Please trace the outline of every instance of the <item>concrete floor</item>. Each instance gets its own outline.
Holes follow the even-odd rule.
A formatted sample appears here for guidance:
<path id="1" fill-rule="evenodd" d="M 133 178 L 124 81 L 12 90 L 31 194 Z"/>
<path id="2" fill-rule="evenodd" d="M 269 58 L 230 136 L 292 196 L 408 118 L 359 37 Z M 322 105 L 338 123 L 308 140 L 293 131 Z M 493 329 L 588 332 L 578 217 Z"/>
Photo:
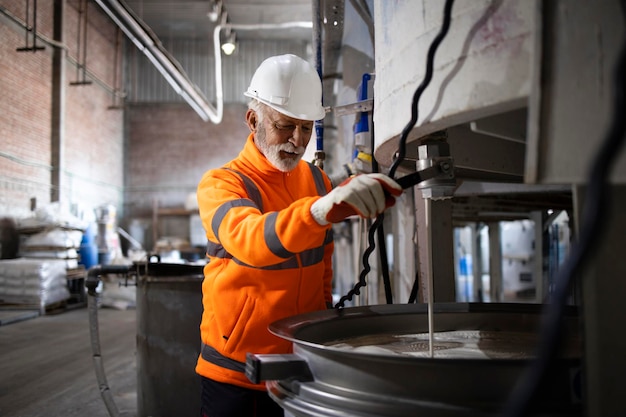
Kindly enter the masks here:
<path id="1" fill-rule="evenodd" d="M 92 351 L 89 330 L 88 308 L 84 307 L 58 313 L 12 321 L 5 319 L 0 327 L 0 415 L 6 417 L 109 417 L 108 412 L 101 397 L 92 361 Z M 136 352 L 136 310 L 98 309 L 101 351 L 108 384 L 118 409 L 122 417 L 137 417 Z"/>

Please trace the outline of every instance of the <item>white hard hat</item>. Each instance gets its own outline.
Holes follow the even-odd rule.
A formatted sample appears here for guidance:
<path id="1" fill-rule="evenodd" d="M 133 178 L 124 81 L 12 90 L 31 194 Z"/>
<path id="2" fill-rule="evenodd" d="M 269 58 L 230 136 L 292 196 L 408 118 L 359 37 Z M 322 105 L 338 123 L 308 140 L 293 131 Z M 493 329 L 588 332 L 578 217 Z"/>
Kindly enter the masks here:
<path id="1" fill-rule="evenodd" d="M 250 85 L 244 95 L 257 100 L 271 107 L 281 113 L 297 119 L 313 121 L 323 119 L 326 111 L 322 105 L 322 84 L 318 73 L 309 63 L 296 55 L 287 54 L 268 58 L 262 62 L 252 77 Z"/>

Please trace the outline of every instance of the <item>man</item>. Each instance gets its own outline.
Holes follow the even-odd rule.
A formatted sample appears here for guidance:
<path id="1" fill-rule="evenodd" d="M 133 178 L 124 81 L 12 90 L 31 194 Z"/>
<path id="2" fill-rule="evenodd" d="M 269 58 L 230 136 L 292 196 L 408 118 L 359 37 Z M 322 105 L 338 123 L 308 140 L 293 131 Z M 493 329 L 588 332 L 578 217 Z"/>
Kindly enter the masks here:
<path id="1" fill-rule="evenodd" d="M 264 384 L 253 384 L 244 374 L 246 353 L 289 353 L 292 344 L 268 332 L 268 325 L 281 318 L 326 308 L 332 304 L 331 286 L 333 246 L 331 224 L 356 214 L 365 217 L 374 217 L 395 203 L 395 197 L 403 192 L 396 182 L 382 174 L 357 175 L 332 190 L 328 176 L 317 167 L 301 160 L 312 134 L 314 121 L 324 118 L 325 111 L 321 103 L 322 87 L 318 74 L 310 64 L 295 55 L 282 55 L 269 58 L 258 67 L 245 94 L 252 99 L 246 114 L 246 122 L 251 132 L 241 153 L 224 167 L 207 171 L 200 182 L 197 191 L 200 214 L 208 238 L 207 253 L 209 261 L 204 270 L 203 295 L 204 310 L 201 325 L 202 351 L 195 370 L 202 378 L 202 415 L 209 417 L 236 416 L 282 416 L 284 411 L 266 394 Z"/>

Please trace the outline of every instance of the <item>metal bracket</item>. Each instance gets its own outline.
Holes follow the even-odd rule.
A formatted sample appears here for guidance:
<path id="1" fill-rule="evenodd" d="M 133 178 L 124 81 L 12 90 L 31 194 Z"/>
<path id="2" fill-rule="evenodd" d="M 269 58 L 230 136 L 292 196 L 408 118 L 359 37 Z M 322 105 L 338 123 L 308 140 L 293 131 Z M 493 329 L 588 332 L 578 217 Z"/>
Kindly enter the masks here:
<path id="1" fill-rule="evenodd" d="M 366 99 L 358 102 L 340 106 L 334 107 L 333 106 L 333 110 L 336 116 L 342 116 L 364 112 L 369 112 L 373 110 L 373 99 Z"/>
<path id="2" fill-rule="evenodd" d="M 419 171 L 417 171 L 395 180 L 403 189 L 406 189 L 417 185 L 420 183 L 428 180 L 437 178 L 450 179 L 454 179 L 454 168 L 452 158 L 447 157 L 445 158 L 439 158 L 434 165 Z"/>

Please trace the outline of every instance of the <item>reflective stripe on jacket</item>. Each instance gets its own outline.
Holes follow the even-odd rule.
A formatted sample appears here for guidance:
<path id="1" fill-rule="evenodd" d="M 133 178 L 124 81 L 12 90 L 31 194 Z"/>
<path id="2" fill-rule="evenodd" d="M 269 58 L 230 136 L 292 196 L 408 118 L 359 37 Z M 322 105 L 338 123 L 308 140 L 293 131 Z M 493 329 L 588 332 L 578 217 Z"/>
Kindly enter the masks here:
<path id="1" fill-rule="evenodd" d="M 331 189 L 330 180 L 320 169 L 302 160 L 295 169 L 286 173 L 274 168 L 257 149 L 250 134 L 243 150 L 238 157 L 221 168 L 208 171 L 201 180 L 197 191 L 200 214 L 208 241 L 207 248 L 208 263 L 204 269 L 203 296 L 204 311 L 200 328 L 202 342 L 213 349 L 208 361 L 200 355 L 195 370 L 201 375 L 219 381 L 256 389 L 264 389 L 264 384 L 254 385 L 235 367 L 222 366 L 230 361 L 245 363 L 246 353 L 287 353 L 291 351 L 291 343 L 270 333 L 268 329 L 269 324 L 279 319 L 293 315 L 323 309 L 332 301 L 331 289 L 333 244 L 331 226 L 320 226 L 310 214 L 310 205 Z"/>

